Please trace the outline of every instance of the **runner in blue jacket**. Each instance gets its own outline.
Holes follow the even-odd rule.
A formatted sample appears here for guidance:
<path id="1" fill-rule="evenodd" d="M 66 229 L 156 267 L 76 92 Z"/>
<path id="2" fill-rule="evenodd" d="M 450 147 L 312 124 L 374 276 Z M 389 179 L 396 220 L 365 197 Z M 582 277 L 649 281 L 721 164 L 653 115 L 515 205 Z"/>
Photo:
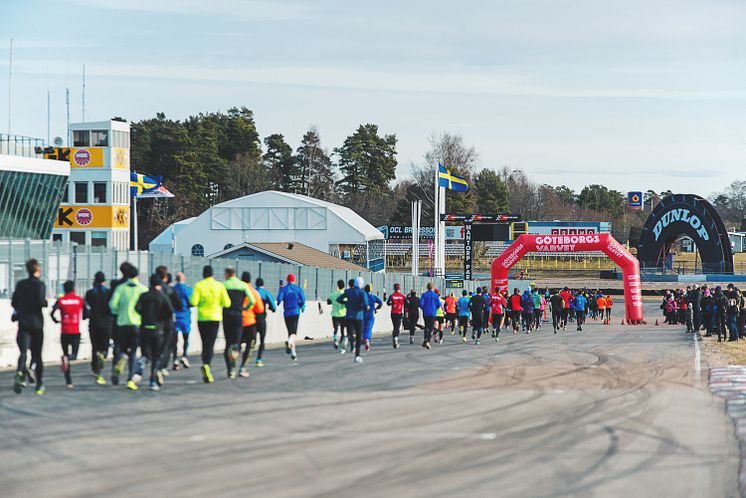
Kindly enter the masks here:
<path id="1" fill-rule="evenodd" d="M 296 278 L 294 274 L 287 274 L 287 284 L 281 286 L 277 298 L 277 303 L 283 305 L 284 310 L 283 314 L 288 333 L 288 339 L 285 343 L 286 353 L 290 355 L 293 361 L 297 360 L 296 341 L 300 313 L 305 311 L 305 296 L 302 289 L 295 284 Z"/>
<path id="2" fill-rule="evenodd" d="M 370 350 L 370 342 L 372 338 L 372 332 L 375 320 L 375 313 L 382 307 L 383 303 L 381 299 L 376 295 L 372 293 L 370 285 L 365 285 L 364 291 L 367 295 L 368 305 L 368 309 L 364 312 L 363 337 L 366 352 Z"/>
<path id="3" fill-rule="evenodd" d="M 346 309 L 346 323 L 351 350 L 354 346 L 355 356 L 354 363 L 362 363 L 363 359 L 360 355 L 360 348 L 362 336 L 364 313 L 369 309 L 368 296 L 362 288 L 363 281 L 360 276 L 355 280 L 349 280 L 349 287 L 345 292 L 337 298 L 338 302 L 345 305 Z M 350 334 L 354 331 L 354 344 Z"/>
<path id="4" fill-rule="evenodd" d="M 173 369 L 178 370 L 180 366 L 177 348 L 179 332 L 183 338 L 183 351 L 180 360 L 184 368 L 189 368 L 190 364 L 187 357 L 189 344 L 189 336 L 191 329 L 191 310 L 192 306 L 191 302 L 192 292 L 192 288 L 186 285 L 186 276 L 181 271 L 176 274 L 176 283 L 173 288 L 175 292 L 182 304 L 181 309 L 175 311 L 174 333 L 171 339 L 171 350 L 173 357 Z"/>
<path id="5" fill-rule="evenodd" d="M 433 283 L 427 283 L 427 291 L 420 296 L 420 307 L 423 311 L 423 316 L 425 324 L 423 348 L 431 349 L 430 341 L 434 328 L 437 312 L 441 305 L 440 298 L 433 290 Z"/>

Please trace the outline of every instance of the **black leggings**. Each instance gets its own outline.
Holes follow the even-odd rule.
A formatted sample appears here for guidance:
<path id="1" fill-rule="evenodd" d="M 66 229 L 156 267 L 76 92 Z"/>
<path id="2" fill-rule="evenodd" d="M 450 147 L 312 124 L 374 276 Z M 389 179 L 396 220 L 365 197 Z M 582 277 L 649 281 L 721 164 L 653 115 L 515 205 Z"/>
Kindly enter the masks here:
<path id="1" fill-rule="evenodd" d="M 17 344 L 19 348 L 19 358 L 17 367 L 17 371 L 27 373 L 27 353 L 30 348 L 31 354 L 31 361 L 35 366 L 35 374 L 37 386 L 42 385 L 42 380 L 44 367 L 42 360 L 43 334 L 43 330 L 39 330 L 19 329 L 17 336 Z"/>
<path id="2" fill-rule="evenodd" d="M 151 367 L 150 380 L 151 382 L 155 380 L 156 371 L 160 369 L 163 350 L 168 351 L 168 348 L 164 348 L 165 340 L 163 331 L 159 329 L 149 329 L 143 328 L 141 334 L 141 350 L 144 357 L 150 361 Z"/>
<path id="3" fill-rule="evenodd" d="M 256 330 L 256 322 L 255 324 L 244 326 L 242 332 L 241 343 L 246 345 L 243 352 L 241 366 L 243 367 L 247 362 L 251 353 L 251 349 L 252 349 L 255 342 Z"/>
<path id="4" fill-rule="evenodd" d="M 430 342 L 434 328 L 435 321 L 435 317 L 429 317 L 425 316 L 424 319 L 425 324 L 424 333 L 424 342 Z"/>
<path id="5" fill-rule="evenodd" d="M 415 315 L 416 314 L 413 314 L 409 316 L 408 323 L 408 327 L 411 338 L 415 336 L 416 329 L 418 325 L 419 318 L 419 314 Z"/>
<path id="6" fill-rule="evenodd" d="M 393 327 L 392 337 L 395 338 L 399 337 L 402 323 L 403 319 L 403 315 L 398 313 L 392 313 L 391 316 Z"/>
<path id="7" fill-rule="evenodd" d="M 92 348 L 91 361 L 91 369 L 94 373 L 99 374 L 101 373 L 99 368 L 98 357 L 98 353 L 101 353 L 104 359 L 106 358 L 108 354 L 110 335 L 110 329 L 107 327 L 99 327 L 91 326 L 89 329 Z"/>
<path id="8" fill-rule="evenodd" d="M 120 326 L 118 329 L 119 355 L 115 360 L 115 364 L 124 353 L 128 356 L 128 379 L 130 379 L 135 371 L 137 356 L 137 351 L 139 343 L 139 331 L 137 326 Z"/>
<path id="9" fill-rule="evenodd" d="M 242 331 L 242 319 L 241 315 L 234 316 L 224 314 L 223 319 L 223 330 L 225 338 L 225 348 L 223 354 L 227 369 L 231 370 L 232 361 L 230 357 L 232 351 L 240 350 L 240 346 Z"/>
<path id="10" fill-rule="evenodd" d="M 345 317 L 332 317 L 333 331 L 333 337 L 337 339 L 338 335 L 341 340 L 345 335 L 345 327 L 346 321 Z"/>
<path id="11" fill-rule="evenodd" d="M 353 347 L 352 337 L 350 337 L 350 333 L 354 331 L 354 345 L 355 357 L 360 356 L 360 349 L 362 336 L 363 324 L 363 320 L 347 319 L 347 330 L 351 348 Z"/>
<path id="12" fill-rule="evenodd" d="M 202 350 L 201 355 L 202 363 L 206 365 L 210 365 L 213 355 L 215 342 L 216 340 L 220 322 L 216 321 L 198 321 L 198 328 L 202 343 Z"/>
<path id="13" fill-rule="evenodd" d="M 67 368 L 64 373 L 66 384 L 72 384 L 70 361 L 77 359 L 81 338 L 80 334 L 61 334 L 61 343 L 63 354 L 68 359 Z"/>
<path id="14" fill-rule="evenodd" d="M 171 352 L 173 356 L 173 363 L 176 364 L 179 358 L 178 351 L 178 338 L 181 333 L 183 340 L 182 352 L 182 356 L 186 357 L 188 349 L 189 343 L 189 332 L 179 332 L 175 330 L 171 336 L 171 342 L 170 346 Z"/>
<path id="15" fill-rule="evenodd" d="M 266 321 L 266 314 L 257 314 L 256 317 L 257 320 L 256 325 L 256 335 L 258 336 L 259 342 L 257 353 L 257 360 L 261 360 L 263 353 L 265 349 L 265 341 L 267 328 Z"/>
<path id="16" fill-rule="evenodd" d="M 174 336 L 176 336 L 175 328 L 173 320 L 170 319 L 165 322 L 162 334 L 162 344 L 159 348 L 159 367 L 162 369 L 168 368 L 168 365 L 170 357 L 170 347 L 164 347 L 164 345 L 171 345 Z"/>

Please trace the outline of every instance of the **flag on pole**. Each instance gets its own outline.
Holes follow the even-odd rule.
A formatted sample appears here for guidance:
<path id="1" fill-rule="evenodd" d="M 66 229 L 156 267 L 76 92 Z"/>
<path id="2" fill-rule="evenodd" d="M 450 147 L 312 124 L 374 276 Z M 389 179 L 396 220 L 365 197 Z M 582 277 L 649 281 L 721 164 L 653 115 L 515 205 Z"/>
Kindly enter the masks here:
<path id="1" fill-rule="evenodd" d="M 162 176 L 154 177 L 136 173 L 131 170 L 130 179 L 130 193 L 132 197 L 143 197 L 143 194 L 152 192 L 158 189 L 162 183 Z"/>
<path id="2" fill-rule="evenodd" d="M 438 166 L 438 176 L 439 186 L 451 190 L 459 192 L 467 192 L 469 188 L 467 181 L 463 178 L 456 175 L 452 174 L 450 170 L 446 168 L 440 163 Z"/>
<path id="3" fill-rule="evenodd" d="M 173 198 L 174 196 L 164 185 L 160 185 L 157 189 L 145 192 L 137 196 L 137 198 Z"/>

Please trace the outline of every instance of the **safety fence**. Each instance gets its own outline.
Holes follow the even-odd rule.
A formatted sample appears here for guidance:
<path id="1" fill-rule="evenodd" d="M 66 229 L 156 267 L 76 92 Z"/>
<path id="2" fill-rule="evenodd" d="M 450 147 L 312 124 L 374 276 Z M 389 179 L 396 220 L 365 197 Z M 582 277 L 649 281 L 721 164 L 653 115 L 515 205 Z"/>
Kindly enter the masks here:
<path id="1" fill-rule="evenodd" d="M 224 268 L 230 266 L 235 268 L 239 276 L 245 271 L 251 272 L 253 279 L 263 278 L 266 288 L 273 293 L 278 292 L 280 280 L 285 280 L 289 273 L 295 274 L 299 285 L 303 288 L 308 300 L 325 300 L 339 279 L 345 282 L 361 275 L 377 295 L 393 291 L 394 283 L 399 283 L 403 292 L 414 289 L 419 293 L 424 291 L 428 282 L 432 282 L 437 288 L 445 289 L 445 280 L 441 278 L 431 278 L 402 273 L 372 273 L 361 267 L 359 271 L 322 268 L 288 264 L 185 256 L 145 251 L 119 251 L 114 249 L 48 241 L 12 240 L 0 240 L 0 298 L 9 298 L 18 280 L 26 277 L 25 262 L 32 257 L 40 261 L 42 268 L 42 278 L 45 282 L 50 295 L 61 293 L 63 281 L 73 280 L 79 293 L 90 287 L 96 272 L 103 271 L 108 281 L 119 276 L 118 266 L 127 260 L 138 268 L 141 281 L 145 282 L 158 265 L 165 265 L 171 273 L 183 272 L 188 282 L 193 283 L 202 278 L 202 270 L 205 265 L 213 266 L 216 277 L 221 279 Z M 464 289 L 472 290 L 478 285 L 474 282 L 464 282 Z"/>

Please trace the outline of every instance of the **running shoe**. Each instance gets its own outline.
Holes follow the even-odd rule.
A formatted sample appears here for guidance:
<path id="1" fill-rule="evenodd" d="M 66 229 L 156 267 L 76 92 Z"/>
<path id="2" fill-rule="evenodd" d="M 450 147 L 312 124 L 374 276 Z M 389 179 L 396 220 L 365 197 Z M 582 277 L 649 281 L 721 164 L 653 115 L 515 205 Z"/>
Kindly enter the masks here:
<path id="1" fill-rule="evenodd" d="M 264 366 L 262 359 L 257 359 L 255 364 L 257 365 L 255 366 L 260 368 Z"/>
<path id="2" fill-rule="evenodd" d="M 297 354 L 294 348 L 291 352 L 291 360 L 293 361 L 297 361 Z"/>
<path id="3" fill-rule="evenodd" d="M 105 355 L 101 352 L 97 352 L 97 367 L 98 371 L 100 371 L 104 369 L 105 363 Z"/>
<path id="4" fill-rule="evenodd" d="M 429 350 L 431 349 L 431 344 L 427 341 L 426 340 L 423 344 L 423 347 Z"/>
<path id="5" fill-rule="evenodd" d="M 398 349 L 399 347 L 399 339 L 400 338 L 396 337 L 394 339 L 394 346 L 393 344 L 394 349 Z"/>
<path id="6" fill-rule="evenodd" d="M 69 389 L 74 389 L 74 384 L 72 383 L 70 383 L 65 386 Z"/>
<path id="7" fill-rule="evenodd" d="M 462 341 L 464 343 L 468 342 L 467 341 L 467 337 L 465 336 L 463 336 Z"/>
<path id="8" fill-rule="evenodd" d="M 25 386 L 25 384 L 24 380 L 25 376 L 24 372 L 20 371 L 18 371 L 15 376 L 14 382 L 13 389 L 16 394 L 20 394 Z"/>
<path id="9" fill-rule="evenodd" d="M 339 347 L 339 343 L 336 337 L 333 340 L 333 346 L 336 351 Z"/>
<path id="10" fill-rule="evenodd" d="M 115 372 L 118 376 L 123 374 L 124 373 L 124 369 L 128 359 L 126 355 L 121 355 L 118 361 L 116 362 L 115 367 Z"/>
<path id="11" fill-rule="evenodd" d="M 182 356 L 180 359 L 180 361 L 183 367 L 187 369 L 190 368 L 190 363 L 187 357 L 188 356 Z"/>
<path id="12" fill-rule="evenodd" d="M 101 385 L 106 385 L 106 381 L 102 374 L 98 374 L 95 379 L 96 384 Z"/>
<path id="13" fill-rule="evenodd" d="M 366 352 L 370 351 L 371 347 L 370 342 L 370 340 L 366 339 L 365 342 L 365 350 Z"/>
<path id="14" fill-rule="evenodd" d="M 138 373 L 134 373 L 131 378 L 131 381 L 135 383 L 135 384 L 139 384 L 139 383 L 142 379 L 142 375 Z"/>
<path id="15" fill-rule="evenodd" d="M 149 390 L 152 391 L 159 391 L 160 389 L 160 387 L 157 381 L 151 381 L 149 386 Z"/>
<path id="16" fill-rule="evenodd" d="M 139 388 L 137 384 L 132 380 L 128 380 L 127 385 L 127 389 L 134 391 L 139 390 Z"/>
<path id="17" fill-rule="evenodd" d="M 211 373 L 210 367 L 208 364 L 204 364 L 203 366 L 202 364 L 202 371 L 203 381 L 206 383 L 213 383 L 214 379 Z"/>
<path id="18" fill-rule="evenodd" d="M 63 374 L 67 372 L 69 368 L 69 363 L 68 359 L 66 355 L 62 355 L 61 358 L 61 362 L 60 367 L 61 371 Z"/>
<path id="19" fill-rule="evenodd" d="M 363 363 L 363 357 L 359 356 L 356 356 L 354 360 L 355 363 L 359 364 Z"/>
<path id="20" fill-rule="evenodd" d="M 180 369 L 180 365 L 178 361 L 174 361 L 172 367 L 172 368 L 174 371 L 178 371 Z"/>
<path id="21" fill-rule="evenodd" d="M 346 345 L 345 347 L 341 347 L 339 350 L 340 354 L 345 354 L 346 352 Z"/>
<path id="22" fill-rule="evenodd" d="M 164 384 L 164 378 L 162 369 L 155 372 L 155 382 L 156 382 L 158 386 L 160 386 Z M 152 387 L 152 383 L 151 381 L 151 385 Z"/>
<path id="23" fill-rule="evenodd" d="M 229 379 L 234 380 L 237 378 L 236 370 L 235 369 L 231 369 L 228 374 Z"/>
<path id="24" fill-rule="evenodd" d="M 496 336 L 495 339 L 496 342 L 499 342 L 500 340 L 498 336 Z"/>
<path id="25" fill-rule="evenodd" d="M 410 336 L 409 343 L 410 345 L 414 344 L 414 336 Z"/>
<path id="26" fill-rule="evenodd" d="M 161 374 L 165 377 L 168 377 L 170 374 L 169 370 L 166 368 L 164 368 L 160 370 Z"/>
<path id="27" fill-rule="evenodd" d="M 248 378 L 250 375 L 249 371 L 246 367 L 242 367 L 239 373 L 240 377 L 244 378 Z"/>
<path id="28" fill-rule="evenodd" d="M 287 355 L 291 354 L 291 349 L 288 341 L 285 341 L 285 351 Z"/>
<path id="29" fill-rule="evenodd" d="M 31 368 L 30 369 L 26 371 L 26 378 L 29 386 L 30 385 L 36 384 L 34 373 Z"/>
<path id="30" fill-rule="evenodd" d="M 481 344 L 480 339 L 476 339 L 475 341 L 475 345 L 477 345 L 477 346 Z"/>
<path id="31" fill-rule="evenodd" d="M 44 395 L 46 390 L 44 384 L 37 386 L 35 393 L 35 394 L 40 396 Z"/>

